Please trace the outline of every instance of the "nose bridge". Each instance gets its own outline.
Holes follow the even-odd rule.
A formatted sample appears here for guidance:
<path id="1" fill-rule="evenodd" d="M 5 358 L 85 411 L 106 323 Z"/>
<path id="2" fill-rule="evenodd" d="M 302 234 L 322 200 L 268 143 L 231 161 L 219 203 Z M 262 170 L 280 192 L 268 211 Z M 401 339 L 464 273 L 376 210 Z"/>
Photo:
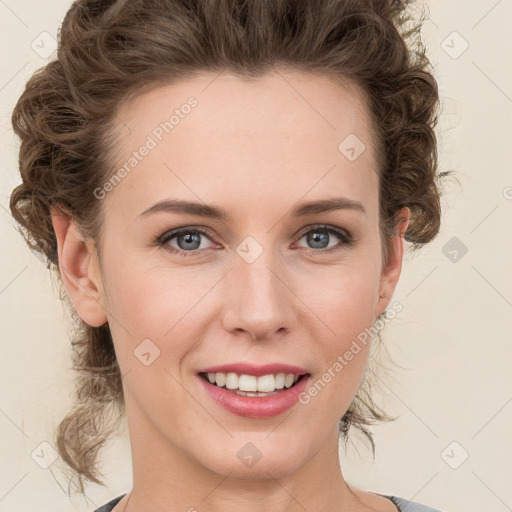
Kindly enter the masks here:
<path id="1" fill-rule="evenodd" d="M 237 252 L 228 285 L 231 290 L 228 294 L 230 301 L 227 307 L 225 319 L 227 329 L 232 330 L 241 329 L 250 332 L 254 338 L 259 339 L 271 336 L 281 328 L 289 329 L 293 320 L 293 295 L 285 284 L 287 280 L 277 254 L 271 246 L 263 247 L 263 243 L 257 243 L 249 237 L 237 247 Z"/>

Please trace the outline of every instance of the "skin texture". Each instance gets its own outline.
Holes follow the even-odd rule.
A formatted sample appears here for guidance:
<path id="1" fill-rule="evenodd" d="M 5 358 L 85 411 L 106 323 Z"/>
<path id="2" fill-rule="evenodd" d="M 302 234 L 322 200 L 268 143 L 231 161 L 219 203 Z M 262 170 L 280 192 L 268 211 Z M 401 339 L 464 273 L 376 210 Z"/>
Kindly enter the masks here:
<path id="1" fill-rule="evenodd" d="M 195 373 L 206 366 L 243 361 L 258 365 L 279 361 L 305 367 L 316 381 L 388 305 L 400 275 L 409 210 L 403 208 L 388 265 L 382 269 L 378 213 L 378 178 L 368 112 L 363 96 L 355 85 L 340 86 L 324 76 L 280 70 L 252 82 L 227 74 L 205 74 L 137 96 L 120 108 L 115 172 L 162 122 L 193 95 L 199 104 L 101 200 L 105 213 L 102 260 L 98 259 L 92 240 L 82 240 L 72 219 L 53 212 L 61 270 L 67 290 L 81 318 L 94 327 L 109 322 L 122 375 L 133 458 L 134 489 L 113 510 L 196 511 L 357 511 L 361 510 L 397 511 L 388 499 L 347 486 L 341 470 L 338 455 L 338 422 L 352 402 L 364 375 L 370 347 L 368 343 L 308 405 L 297 404 L 284 414 L 268 419 L 242 418 L 220 408 L 205 394 Z M 230 222 L 164 211 L 139 219 L 141 212 L 166 197 L 220 205 L 232 215 Z M 341 196 L 362 202 L 366 213 L 345 209 L 293 219 L 289 213 L 296 203 Z M 161 247 L 153 242 L 161 234 L 180 227 L 208 227 L 214 236 L 198 234 L 201 244 L 192 256 L 180 257 L 165 248 L 180 249 L 176 236 Z M 305 235 L 318 223 L 346 229 L 354 238 L 354 245 L 347 246 L 333 234 L 318 252 Z M 348 160 L 337 147 L 350 134 L 355 134 L 367 147 L 355 161 Z M 151 339 L 161 354 L 147 367 L 133 353 L 143 339 Z M 250 264 L 235 251 L 248 235 L 260 244 L 263 253 Z M 260 461 L 248 468 L 235 455 L 249 441 L 262 453 Z"/>

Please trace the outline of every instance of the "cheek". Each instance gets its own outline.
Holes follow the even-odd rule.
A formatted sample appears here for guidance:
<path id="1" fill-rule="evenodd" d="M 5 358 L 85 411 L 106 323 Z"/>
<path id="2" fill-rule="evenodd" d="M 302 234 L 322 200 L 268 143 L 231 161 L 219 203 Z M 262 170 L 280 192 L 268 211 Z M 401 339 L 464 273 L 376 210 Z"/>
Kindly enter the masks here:
<path id="1" fill-rule="evenodd" d="M 200 331 L 209 324 L 205 319 L 212 307 L 211 292 L 219 278 L 217 272 L 204 272 L 193 266 L 179 268 L 166 262 L 165 257 L 161 263 L 148 265 L 149 257 L 143 259 L 135 257 L 118 259 L 122 264 L 110 266 L 107 280 L 108 312 L 114 321 L 110 323 L 120 364 L 130 368 L 134 361 L 134 352 L 144 340 L 151 340 L 158 348 L 160 355 L 154 364 L 166 367 L 178 366 L 181 360 L 201 338 Z"/>
<path id="2" fill-rule="evenodd" d="M 321 325 L 310 334 L 315 346 L 315 356 L 319 362 L 315 376 L 303 399 L 303 403 L 315 411 L 315 415 L 326 415 L 331 422 L 340 419 L 354 398 L 363 379 L 368 360 L 372 339 L 372 328 L 374 324 L 375 277 L 370 271 L 366 273 L 340 273 L 336 279 L 332 278 L 324 283 L 325 293 L 309 297 L 311 308 L 321 321 Z M 313 316 L 309 322 L 313 326 Z"/>
<path id="3" fill-rule="evenodd" d="M 140 332 L 145 329 L 149 329 L 151 333 L 161 336 L 181 317 L 190 309 L 190 303 L 199 299 L 206 284 L 205 279 L 200 277 L 203 273 L 191 270 L 191 266 L 187 268 L 179 268 L 166 262 L 165 258 L 156 258 L 154 254 L 148 253 L 146 257 L 135 254 L 110 259 L 114 262 L 107 269 L 108 273 L 107 277 L 109 302 L 112 314 L 123 318 L 127 329 L 131 331 Z M 155 322 L 159 318 L 163 322 Z M 158 259 L 158 264 L 153 263 Z"/>
<path id="4" fill-rule="evenodd" d="M 184 379 L 182 364 L 200 337 L 189 321 L 193 318 L 194 306 L 206 291 L 197 283 L 191 283 L 187 276 L 167 269 L 147 269 L 143 264 L 137 265 L 135 261 L 125 260 L 122 266 L 118 265 L 111 275 L 108 281 L 111 292 L 109 296 L 109 313 L 112 318 L 109 322 L 121 371 L 125 376 L 125 389 L 139 405 L 142 409 L 153 407 L 151 415 L 159 414 L 157 405 L 162 397 L 168 397 L 177 409 L 185 407 L 187 398 L 178 382 Z"/>
<path id="5" fill-rule="evenodd" d="M 346 339 L 356 335 L 363 329 L 374 322 L 374 309 L 378 294 L 378 287 L 379 283 L 378 268 L 373 264 L 366 265 L 364 261 L 353 261 L 337 268 L 332 267 L 326 268 L 321 271 L 301 277 L 297 281 L 297 293 L 335 335 L 339 339 Z"/>
<path id="6" fill-rule="evenodd" d="M 374 314 L 375 302 L 378 295 L 379 268 L 371 258 L 366 259 L 362 257 L 351 261 L 341 268 L 328 268 L 322 273 L 318 273 L 313 280 L 311 275 L 301 285 L 303 301 L 309 306 L 321 323 L 310 335 L 315 344 L 315 354 L 321 362 L 316 376 L 317 384 L 311 393 L 321 395 L 320 401 L 329 409 L 331 403 L 334 415 L 347 409 L 361 383 L 367 363 L 372 340 L 371 334 L 375 319 Z M 319 324 L 312 315 L 307 322 L 311 325 Z"/>

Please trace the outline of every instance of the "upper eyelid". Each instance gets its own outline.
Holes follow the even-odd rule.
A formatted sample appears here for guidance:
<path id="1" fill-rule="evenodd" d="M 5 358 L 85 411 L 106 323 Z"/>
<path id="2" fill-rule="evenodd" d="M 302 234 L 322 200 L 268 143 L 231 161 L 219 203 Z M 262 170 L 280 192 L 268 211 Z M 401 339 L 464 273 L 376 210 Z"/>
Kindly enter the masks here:
<path id="1" fill-rule="evenodd" d="M 206 236 L 213 237 L 213 231 L 203 226 L 184 226 L 165 231 L 164 233 L 157 238 L 162 244 L 165 240 L 169 240 L 172 237 L 176 236 L 182 233 L 193 232 L 199 232 Z"/>
<path id="2" fill-rule="evenodd" d="M 337 233 L 340 231 L 348 237 L 352 237 L 350 233 L 347 229 L 340 227 L 328 224 L 313 224 L 304 227 L 297 231 L 294 237 L 300 236 L 301 237 L 308 232 L 316 229 L 320 230 L 333 231 Z"/>

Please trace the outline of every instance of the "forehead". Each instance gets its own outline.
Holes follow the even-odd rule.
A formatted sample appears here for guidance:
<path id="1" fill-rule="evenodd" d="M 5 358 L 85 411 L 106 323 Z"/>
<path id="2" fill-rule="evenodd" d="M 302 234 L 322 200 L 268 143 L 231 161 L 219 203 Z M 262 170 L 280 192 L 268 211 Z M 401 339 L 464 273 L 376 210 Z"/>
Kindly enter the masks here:
<path id="1" fill-rule="evenodd" d="M 285 192 L 289 202 L 332 195 L 346 195 L 361 200 L 375 194 L 377 181 L 374 143 L 371 132 L 371 119 L 363 92 L 352 82 L 338 83 L 327 77 L 295 71 L 277 71 L 253 80 L 245 80 L 225 72 L 219 74 L 203 73 L 187 80 L 159 87 L 133 98 L 121 106 L 117 114 L 118 118 L 115 165 L 112 172 L 124 166 L 123 179 L 108 196 L 108 201 L 128 204 L 139 212 L 153 202 L 169 197 L 207 200 L 214 194 L 216 203 L 235 201 L 240 196 L 242 204 L 250 196 L 261 200 L 282 201 Z"/>

